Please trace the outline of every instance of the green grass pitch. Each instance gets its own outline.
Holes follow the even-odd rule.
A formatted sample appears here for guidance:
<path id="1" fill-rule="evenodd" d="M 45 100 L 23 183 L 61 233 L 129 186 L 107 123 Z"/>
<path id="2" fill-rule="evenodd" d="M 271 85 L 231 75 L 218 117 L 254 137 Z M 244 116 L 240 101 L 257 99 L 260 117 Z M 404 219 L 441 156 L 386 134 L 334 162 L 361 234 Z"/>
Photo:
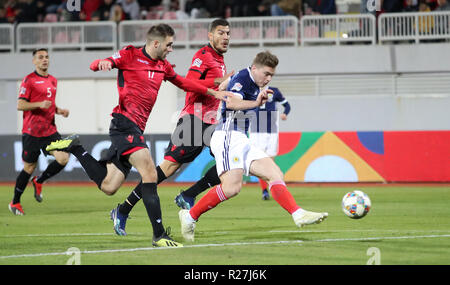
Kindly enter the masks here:
<path id="1" fill-rule="evenodd" d="M 297 229 L 292 219 L 274 200 L 262 201 L 259 186 L 246 184 L 239 195 L 203 215 L 197 225 L 195 243 L 184 243 L 184 248 L 167 249 L 153 248 L 151 244 L 152 230 L 144 207 L 141 202 L 135 207 L 127 224 L 128 237 L 115 236 L 108 212 L 127 196 L 132 187 L 126 185 L 113 196 L 106 196 L 93 186 L 68 186 L 45 184 L 44 189 L 44 202 L 38 203 L 34 200 L 32 185 L 28 186 L 21 200 L 26 216 L 13 216 L 7 208 L 13 194 L 13 186 L 0 186 L 0 265 L 13 264 L 42 264 L 65 265 L 72 256 L 65 254 L 69 248 L 74 247 L 80 250 L 79 260 L 82 265 L 95 264 L 224 265 L 320 265 L 325 264 L 338 265 L 378 263 L 385 265 L 450 264 L 450 186 L 382 186 L 378 185 L 341 187 L 335 186 L 288 186 L 299 205 L 308 210 L 329 212 L 329 217 L 321 224 Z M 181 186 L 167 186 L 163 184 L 158 187 L 163 213 L 163 225 L 171 227 L 173 239 L 182 241 L 177 208 L 173 201 Z M 345 193 L 356 188 L 363 190 L 372 199 L 372 209 L 367 216 L 359 220 L 353 220 L 345 216 L 341 210 L 341 199 Z"/>

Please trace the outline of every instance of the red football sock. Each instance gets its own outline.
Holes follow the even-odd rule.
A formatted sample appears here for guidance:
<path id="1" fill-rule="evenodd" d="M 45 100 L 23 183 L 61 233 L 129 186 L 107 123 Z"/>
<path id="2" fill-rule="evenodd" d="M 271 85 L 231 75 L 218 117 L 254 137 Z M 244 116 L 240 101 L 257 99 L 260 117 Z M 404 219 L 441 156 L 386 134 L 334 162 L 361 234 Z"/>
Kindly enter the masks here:
<path id="1" fill-rule="evenodd" d="M 259 182 L 262 190 L 267 190 L 268 185 L 266 181 L 262 179 L 259 179 Z"/>
<path id="2" fill-rule="evenodd" d="M 296 210 L 300 209 L 292 195 L 288 190 L 284 182 L 282 181 L 277 181 L 270 183 L 269 187 L 271 194 L 275 201 L 287 211 L 291 214 L 295 212 Z"/>
<path id="3" fill-rule="evenodd" d="M 207 194 L 202 197 L 190 210 L 190 214 L 193 219 L 198 220 L 198 219 L 202 214 L 215 207 L 220 203 L 228 199 L 225 195 L 222 189 L 220 184 L 219 184 L 207 192 Z"/>

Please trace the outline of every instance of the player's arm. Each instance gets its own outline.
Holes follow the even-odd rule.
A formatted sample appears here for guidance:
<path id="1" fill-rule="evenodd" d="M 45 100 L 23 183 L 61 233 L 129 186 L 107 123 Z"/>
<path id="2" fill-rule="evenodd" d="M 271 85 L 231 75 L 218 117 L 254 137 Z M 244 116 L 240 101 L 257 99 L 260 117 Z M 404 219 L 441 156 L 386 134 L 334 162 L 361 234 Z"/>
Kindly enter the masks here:
<path id="1" fill-rule="evenodd" d="M 55 113 L 59 115 L 61 115 L 65 118 L 67 118 L 68 117 L 70 112 L 68 111 L 70 110 L 66 109 L 60 108 L 56 106 L 56 108 Z"/>
<path id="2" fill-rule="evenodd" d="M 38 109 L 48 109 L 52 104 L 52 102 L 48 100 L 41 101 L 37 102 L 29 102 L 24 99 L 20 98 L 19 98 L 17 106 L 17 110 L 22 111 L 28 111 Z"/>
<path id="3" fill-rule="evenodd" d="M 90 69 L 93 71 L 109 71 L 114 68 L 116 68 L 120 69 L 127 61 L 130 57 L 132 53 L 131 52 L 131 46 L 129 46 L 113 54 L 112 56 L 105 59 L 98 59 L 93 61 L 90 65 Z"/>
<path id="4" fill-rule="evenodd" d="M 268 98 L 268 93 L 273 93 L 273 91 L 269 89 L 265 89 L 260 92 L 256 100 L 245 100 L 243 99 L 243 95 L 240 93 L 232 93 L 236 95 L 235 96 L 229 97 L 226 98 L 226 106 L 228 109 L 237 110 L 242 110 L 253 109 L 258 107 L 266 103 Z"/>
<path id="5" fill-rule="evenodd" d="M 179 88 L 187 92 L 192 92 L 211 95 L 220 100 L 225 100 L 226 97 L 231 97 L 233 96 L 231 92 L 223 91 L 217 91 L 213 89 L 209 88 L 206 87 L 201 84 L 200 84 L 195 80 L 191 80 L 178 75 L 177 75 L 172 78 L 168 80 Z"/>
<path id="6" fill-rule="evenodd" d="M 200 71 L 192 69 L 189 69 L 189 70 L 185 78 L 186 78 L 202 85 L 208 88 L 213 88 L 220 85 L 223 82 L 229 79 L 234 73 L 234 71 L 231 72 L 227 74 L 223 77 L 205 79 L 201 79 L 202 75 L 203 75 Z"/>

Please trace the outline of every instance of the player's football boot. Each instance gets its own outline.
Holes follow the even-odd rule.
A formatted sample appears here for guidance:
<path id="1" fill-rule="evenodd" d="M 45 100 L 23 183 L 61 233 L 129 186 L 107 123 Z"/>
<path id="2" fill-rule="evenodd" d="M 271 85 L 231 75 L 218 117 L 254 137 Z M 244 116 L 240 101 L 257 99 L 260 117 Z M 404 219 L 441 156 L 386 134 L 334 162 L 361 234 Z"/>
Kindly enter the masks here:
<path id="1" fill-rule="evenodd" d="M 75 146 L 80 145 L 79 135 L 75 134 L 74 134 L 60 140 L 55 141 L 51 143 L 46 147 L 46 151 L 50 152 L 55 150 L 69 152 Z"/>
<path id="2" fill-rule="evenodd" d="M 20 203 L 13 204 L 11 201 L 10 204 L 8 206 L 9 210 L 15 215 L 23 215 L 25 214 L 22 207 Z"/>
<path id="3" fill-rule="evenodd" d="M 113 220 L 113 225 L 115 233 L 120 236 L 126 236 L 127 234 L 125 230 L 126 224 L 127 218 L 128 220 L 128 215 L 124 215 L 119 212 L 119 204 L 118 206 L 110 211 L 110 215 L 112 222 Z"/>
<path id="4" fill-rule="evenodd" d="M 296 225 L 301 228 L 302 227 L 306 225 L 322 223 L 321 222 L 328 217 L 328 213 L 321 213 L 302 210 L 303 211 L 295 212 L 292 216 Z"/>
<path id="5" fill-rule="evenodd" d="M 269 193 L 267 189 L 265 189 L 264 191 L 263 189 L 262 196 L 262 200 L 269 200 L 270 198 L 270 197 Z"/>
<path id="6" fill-rule="evenodd" d="M 171 229 L 169 226 L 164 233 L 159 237 L 157 238 L 153 237 L 152 245 L 156 247 L 183 247 L 183 244 L 177 242 L 173 240 L 170 236 Z"/>
<path id="7" fill-rule="evenodd" d="M 175 197 L 174 201 L 178 207 L 182 208 L 180 209 L 190 210 L 193 206 L 195 202 L 195 198 L 190 197 L 183 194 L 183 191 L 181 191 L 180 194 Z"/>
<path id="8" fill-rule="evenodd" d="M 189 210 L 184 209 L 179 211 L 179 218 L 181 225 L 181 232 L 183 236 L 186 241 L 193 242 L 194 240 L 196 222 L 192 220 L 192 218 L 189 213 Z"/>
<path id="9" fill-rule="evenodd" d="M 38 183 L 37 180 L 37 176 L 34 176 L 31 181 L 34 188 L 34 196 L 37 202 L 41 202 L 43 201 L 42 188 L 42 183 Z"/>

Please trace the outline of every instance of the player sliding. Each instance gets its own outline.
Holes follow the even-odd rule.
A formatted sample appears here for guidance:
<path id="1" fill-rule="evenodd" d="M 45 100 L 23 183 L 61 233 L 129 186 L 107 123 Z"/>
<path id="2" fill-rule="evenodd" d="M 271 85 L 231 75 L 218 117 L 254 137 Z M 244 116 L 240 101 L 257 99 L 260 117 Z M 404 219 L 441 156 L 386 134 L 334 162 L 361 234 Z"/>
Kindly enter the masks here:
<path id="1" fill-rule="evenodd" d="M 310 224 L 320 223 L 327 217 L 329 213 L 318 213 L 305 210 L 298 206 L 285 184 L 283 174 L 277 165 L 266 153 L 252 145 L 246 134 L 248 130 L 252 114 L 255 115 L 255 109 L 265 103 L 271 90 L 264 88 L 261 92 L 260 88 L 267 85 L 274 74 L 279 59 L 268 51 L 258 53 L 250 67 L 242 70 L 231 79 L 228 88 L 235 95 L 227 98 L 221 110 L 222 117 L 211 139 L 211 149 L 215 157 L 217 170 L 221 183 L 210 190 L 189 210 L 184 209 L 179 211 L 179 217 L 181 224 L 181 232 L 186 241 L 194 241 L 196 223 L 201 215 L 225 201 L 237 195 L 242 187 L 243 175 L 251 174 L 269 182 L 269 189 L 275 201 L 291 215 L 296 225 L 300 227 Z"/>
<path id="2" fill-rule="evenodd" d="M 164 229 L 159 198 L 157 191 L 157 172 L 149 150 L 143 136 L 143 132 L 152 109 L 155 103 L 162 81 L 167 79 L 182 90 L 212 95 L 221 100 L 227 95 L 232 95 L 226 92 L 213 90 L 191 80 L 186 79 L 176 74 L 166 57 L 173 49 L 174 30 L 166 24 L 160 24 L 150 28 L 147 34 L 146 45 L 142 48 L 128 46 L 107 59 L 93 61 L 90 67 L 93 71 L 108 71 L 114 68 L 118 69 L 118 78 L 119 104 L 114 108 L 109 131 L 111 142 L 111 146 L 105 160 L 99 161 L 95 160 L 80 144 L 78 136 L 74 135 L 62 140 L 54 142 L 47 146 L 47 151 L 60 150 L 72 153 L 77 158 L 88 175 L 106 195 L 113 195 L 120 187 L 129 173 L 132 166 L 136 168 L 141 177 L 142 183 L 141 187 L 142 199 L 153 228 L 153 245 L 161 247 L 179 247 L 183 244 L 175 242 L 169 235 L 169 231 Z"/>

